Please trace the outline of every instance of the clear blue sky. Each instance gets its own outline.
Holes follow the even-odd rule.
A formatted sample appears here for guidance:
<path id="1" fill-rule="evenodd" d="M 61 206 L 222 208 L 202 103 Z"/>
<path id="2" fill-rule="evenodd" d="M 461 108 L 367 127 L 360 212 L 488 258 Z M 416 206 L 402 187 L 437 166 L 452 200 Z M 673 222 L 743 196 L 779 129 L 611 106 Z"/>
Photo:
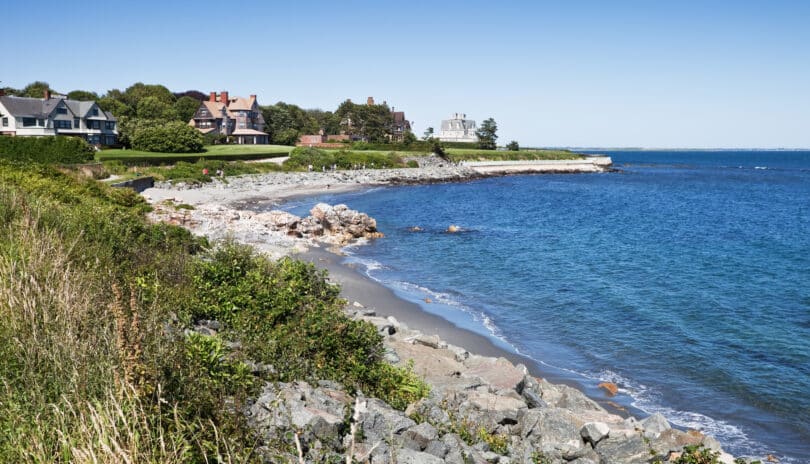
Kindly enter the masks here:
<path id="1" fill-rule="evenodd" d="M 2 32 L 7 44 L 0 58 L 0 86 L 21 87 L 34 80 L 45 80 L 58 91 L 123 89 L 135 82 L 162 83 L 172 90 L 229 90 L 232 95 L 258 94 L 261 105 L 281 101 L 332 110 L 347 97 L 362 102 L 369 95 L 405 111 L 418 133 L 458 111 L 480 122 L 490 116 L 498 122 L 500 143 L 515 139 L 525 146 L 748 147 L 810 147 L 810 1 L 627 1 L 492 2 L 451 0 L 393 2 L 371 1 L 200 1 L 190 4 L 168 1 L 46 2 L 5 2 L 2 8 Z"/>

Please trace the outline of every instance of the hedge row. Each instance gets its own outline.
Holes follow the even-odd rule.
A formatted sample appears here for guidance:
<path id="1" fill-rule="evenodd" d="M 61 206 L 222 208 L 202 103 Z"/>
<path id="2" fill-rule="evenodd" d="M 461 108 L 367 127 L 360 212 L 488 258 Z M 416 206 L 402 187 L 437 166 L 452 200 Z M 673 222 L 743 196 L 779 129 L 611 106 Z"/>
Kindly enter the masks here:
<path id="1" fill-rule="evenodd" d="M 354 142 L 350 145 L 352 150 L 363 151 L 369 150 L 380 151 L 398 151 L 421 152 L 425 153 L 430 152 L 433 148 L 433 142 L 419 140 L 409 144 L 399 143 L 382 143 Z M 477 149 L 479 144 L 472 142 L 440 142 L 443 147 L 448 148 Z"/>
<path id="2" fill-rule="evenodd" d="M 57 136 L 37 137 L 19 137 L 0 136 L 0 159 L 5 159 L 13 161 L 21 161 L 45 163 L 56 163 L 67 164 L 84 163 L 93 160 L 93 151 L 90 145 L 83 139 L 76 137 Z"/>

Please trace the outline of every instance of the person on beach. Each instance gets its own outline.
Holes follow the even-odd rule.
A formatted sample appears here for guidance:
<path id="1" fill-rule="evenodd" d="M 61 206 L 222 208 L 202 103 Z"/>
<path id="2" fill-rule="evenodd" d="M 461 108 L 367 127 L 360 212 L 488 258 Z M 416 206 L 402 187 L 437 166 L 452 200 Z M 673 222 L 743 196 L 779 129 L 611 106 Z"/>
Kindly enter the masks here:
<path id="1" fill-rule="evenodd" d="M 209 170 L 207 168 L 203 168 L 202 173 L 205 177 L 206 176 L 209 174 Z"/>

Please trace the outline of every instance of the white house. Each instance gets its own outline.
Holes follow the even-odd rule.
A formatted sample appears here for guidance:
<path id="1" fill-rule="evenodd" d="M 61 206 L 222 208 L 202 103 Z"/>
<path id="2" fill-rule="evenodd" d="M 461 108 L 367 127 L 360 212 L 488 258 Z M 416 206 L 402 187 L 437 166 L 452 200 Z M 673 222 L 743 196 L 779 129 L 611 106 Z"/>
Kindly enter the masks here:
<path id="1" fill-rule="evenodd" d="M 476 122 L 473 120 L 466 119 L 466 114 L 456 113 L 450 119 L 441 121 L 441 129 L 438 138 L 440 141 L 451 142 L 477 142 L 476 129 Z"/>
<path id="2" fill-rule="evenodd" d="M 102 110 L 96 102 L 71 100 L 63 96 L 53 96 L 47 90 L 43 99 L 0 95 L 0 135 L 19 136 L 32 136 L 36 137 L 60 135 L 81 137 L 93 145 L 113 145 L 118 142 L 117 119 L 110 113 Z"/>

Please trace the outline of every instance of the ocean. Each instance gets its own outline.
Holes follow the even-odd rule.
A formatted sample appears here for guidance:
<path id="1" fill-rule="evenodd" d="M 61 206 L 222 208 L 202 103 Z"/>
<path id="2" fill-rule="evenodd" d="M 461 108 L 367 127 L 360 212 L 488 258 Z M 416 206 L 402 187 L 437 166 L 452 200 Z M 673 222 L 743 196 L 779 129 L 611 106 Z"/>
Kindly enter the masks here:
<path id="1" fill-rule="evenodd" d="M 596 174 L 518 175 L 457 183 L 376 188 L 359 192 L 306 198 L 284 205 L 290 211 L 304 215 L 315 202 L 344 203 L 375 218 L 386 237 L 348 250 L 347 261 L 357 263 L 368 276 L 457 325 L 488 336 L 501 346 L 535 359 L 543 372 L 576 384 L 592 397 L 605 396 L 596 386 L 601 381 L 616 382 L 621 391 L 614 400 L 641 416 L 661 411 L 677 427 L 697 429 L 717 437 L 728 451 L 736 455 L 776 454 L 784 462 L 810 462 L 810 151 L 608 151 L 620 172 Z M 445 233 L 451 223 L 460 227 L 460 233 Z"/>

